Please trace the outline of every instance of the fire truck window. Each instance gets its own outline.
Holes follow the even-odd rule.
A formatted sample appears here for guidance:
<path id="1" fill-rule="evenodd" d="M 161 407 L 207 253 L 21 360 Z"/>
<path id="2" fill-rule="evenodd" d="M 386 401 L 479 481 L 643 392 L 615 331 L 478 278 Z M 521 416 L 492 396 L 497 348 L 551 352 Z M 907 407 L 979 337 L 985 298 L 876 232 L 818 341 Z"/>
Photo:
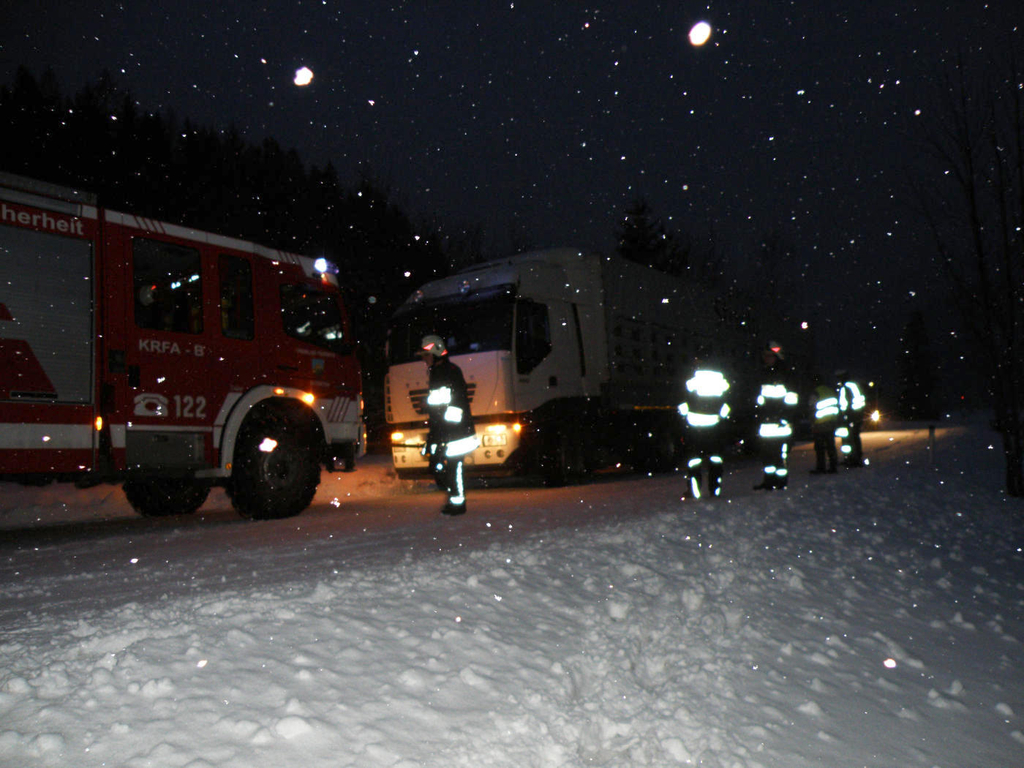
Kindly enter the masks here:
<path id="1" fill-rule="evenodd" d="M 221 322 L 223 336 L 236 339 L 254 339 L 254 308 L 251 265 L 247 259 L 221 254 L 219 261 Z"/>
<path id="2" fill-rule="evenodd" d="M 282 322 L 285 332 L 290 336 L 314 345 L 337 351 L 343 351 L 348 343 L 342 317 L 336 297 L 301 285 L 281 285 Z"/>
<path id="3" fill-rule="evenodd" d="M 201 264 L 199 252 L 194 249 L 163 242 L 136 237 L 133 241 L 133 255 L 135 306 L 135 320 L 138 327 L 155 330 L 197 334 L 203 331 Z"/>

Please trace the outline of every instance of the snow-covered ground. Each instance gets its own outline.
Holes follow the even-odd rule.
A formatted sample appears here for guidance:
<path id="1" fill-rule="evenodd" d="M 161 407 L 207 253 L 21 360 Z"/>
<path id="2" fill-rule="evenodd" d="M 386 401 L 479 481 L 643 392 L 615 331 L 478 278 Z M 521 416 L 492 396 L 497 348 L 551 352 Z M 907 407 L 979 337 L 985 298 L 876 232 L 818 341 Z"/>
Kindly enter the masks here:
<path id="1" fill-rule="evenodd" d="M 117 488 L 0 488 L 0 765 L 226 768 L 624 766 L 1017 768 L 1024 762 L 1024 504 L 1002 495 L 1001 454 L 992 432 L 972 426 L 941 428 L 933 451 L 925 429 L 871 433 L 865 437 L 869 468 L 811 478 L 806 447 L 796 453 L 791 488 L 769 495 L 754 493 L 755 466 L 733 467 L 725 482 L 729 499 L 681 503 L 682 478 L 611 475 L 574 488 L 546 489 L 512 483 L 470 488 L 468 516 L 449 520 L 436 515 L 442 499 L 425 484 L 396 481 L 377 457 L 354 473 L 326 478 L 312 509 L 292 520 L 253 523 L 237 519 L 220 493 L 191 518 L 153 521 L 134 517 Z"/>

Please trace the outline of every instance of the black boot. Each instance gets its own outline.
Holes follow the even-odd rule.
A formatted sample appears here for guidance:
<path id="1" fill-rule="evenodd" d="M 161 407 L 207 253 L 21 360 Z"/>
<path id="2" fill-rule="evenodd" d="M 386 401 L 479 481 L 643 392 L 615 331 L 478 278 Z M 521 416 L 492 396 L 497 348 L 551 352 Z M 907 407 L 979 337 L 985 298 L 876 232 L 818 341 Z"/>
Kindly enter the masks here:
<path id="1" fill-rule="evenodd" d="M 448 516 L 456 516 L 465 514 L 466 510 L 466 506 L 464 502 L 460 504 L 455 504 L 450 501 L 448 501 L 442 510 L 442 514 Z"/>

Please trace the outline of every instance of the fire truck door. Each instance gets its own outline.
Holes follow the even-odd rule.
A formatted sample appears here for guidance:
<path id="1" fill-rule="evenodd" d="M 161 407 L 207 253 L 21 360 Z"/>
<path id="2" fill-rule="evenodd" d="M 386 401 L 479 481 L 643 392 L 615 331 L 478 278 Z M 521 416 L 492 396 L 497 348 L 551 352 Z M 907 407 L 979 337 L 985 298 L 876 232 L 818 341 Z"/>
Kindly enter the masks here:
<path id="1" fill-rule="evenodd" d="M 213 296 L 213 286 L 208 286 L 201 252 L 198 247 L 135 236 L 131 241 L 130 259 L 132 279 L 125 284 L 132 292 L 128 305 L 133 313 L 134 340 L 127 345 L 128 421 L 126 432 L 126 458 L 129 469 L 148 469 L 190 470 L 210 466 L 212 423 L 216 405 L 210 396 L 211 386 L 208 375 L 212 351 L 207 340 L 211 335 L 204 327 L 204 291 Z"/>

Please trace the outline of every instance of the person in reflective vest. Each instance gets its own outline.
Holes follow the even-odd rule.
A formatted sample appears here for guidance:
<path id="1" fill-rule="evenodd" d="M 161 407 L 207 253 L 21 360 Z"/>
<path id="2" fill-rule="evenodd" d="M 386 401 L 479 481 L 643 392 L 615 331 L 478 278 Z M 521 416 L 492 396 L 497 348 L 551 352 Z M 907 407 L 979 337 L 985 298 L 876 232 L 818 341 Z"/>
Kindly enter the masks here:
<path id="1" fill-rule="evenodd" d="M 820 376 L 816 375 L 813 380 L 815 386 L 814 393 L 812 431 L 816 463 L 815 469 L 811 470 L 812 474 L 833 473 L 837 472 L 837 453 L 835 439 L 835 433 L 839 417 L 839 399 L 835 390 L 824 384 Z"/>
<path id="2" fill-rule="evenodd" d="M 849 380 L 846 371 L 836 371 L 839 409 L 839 424 L 835 434 L 841 438 L 841 450 L 844 465 L 851 467 L 863 467 L 863 457 L 861 435 L 866 399 L 856 382 Z"/>
<path id="3" fill-rule="evenodd" d="M 428 459 L 438 485 L 448 493 L 448 500 L 441 513 L 448 515 L 459 515 L 465 513 L 466 505 L 464 479 L 464 456 L 474 450 L 479 443 L 473 426 L 467 389 L 461 369 L 450 360 L 445 342 L 440 336 L 430 334 L 421 340 L 421 357 L 429 368 L 428 391 L 426 402 L 428 417 L 428 434 L 421 453 Z"/>
<path id="4" fill-rule="evenodd" d="M 726 393 L 731 386 L 722 373 L 709 367 L 698 365 L 686 383 L 686 393 L 684 401 L 677 407 L 684 420 L 685 430 L 684 434 L 690 498 L 701 499 L 702 469 L 707 463 L 708 493 L 716 497 L 721 495 L 723 471 L 723 457 L 726 437 L 724 421 L 729 417 L 730 407 L 726 401 Z"/>
<path id="5" fill-rule="evenodd" d="M 760 389 L 756 400 L 755 417 L 757 428 L 759 451 L 763 464 L 764 475 L 761 483 L 755 486 L 755 490 L 771 490 L 785 488 L 788 483 L 788 454 L 793 431 L 793 416 L 799 401 L 797 392 L 789 387 L 790 376 L 783 364 L 783 354 L 780 345 L 772 341 L 763 351 L 762 358 L 764 367 Z"/>

